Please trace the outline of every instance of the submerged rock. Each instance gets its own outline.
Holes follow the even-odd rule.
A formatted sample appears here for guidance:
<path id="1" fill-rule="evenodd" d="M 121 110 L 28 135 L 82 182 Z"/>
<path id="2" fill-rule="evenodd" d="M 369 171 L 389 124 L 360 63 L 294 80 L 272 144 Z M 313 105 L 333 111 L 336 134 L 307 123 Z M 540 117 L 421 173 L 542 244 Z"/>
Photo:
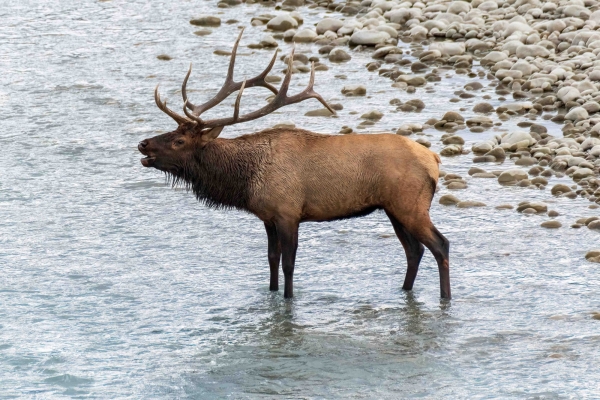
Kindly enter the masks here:
<path id="1" fill-rule="evenodd" d="M 548 229 L 556 229 L 561 227 L 562 225 L 559 221 L 553 220 L 549 220 L 551 221 L 544 221 L 540 226 Z"/>
<path id="2" fill-rule="evenodd" d="M 457 197 L 451 194 L 448 194 L 441 196 L 439 200 L 439 203 L 443 205 L 455 205 L 459 203 L 460 201 Z"/>
<path id="3" fill-rule="evenodd" d="M 498 178 L 498 182 L 502 184 L 513 184 L 521 180 L 529 178 L 526 172 L 519 169 L 511 169 L 502 172 Z"/>
<path id="4" fill-rule="evenodd" d="M 485 207 L 486 205 L 485 203 L 476 201 L 462 201 L 458 203 L 457 204 L 457 208 L 466 208 L 481 207 Z"/>
<path id="5" fill-rule="evenodd" d="M 592 262 L 600 263 L 600 250 L 591 250 L 587 252 L 585 256 L 586 260 Z"/>
<path id="6" fill-rule="evenodd" d="M 217 17 L 213 16 L 202 15 L 191 20 L 190 19 L 190 24 L 197 26 L 213 27 L 217 27 L 221 25 L 221 19 Z"/>
<path id="7" fill-rule="evenodd" d="M 365 86 L 361 85 L 347 85 L 342 88 L 341 92 L 346 96 L 365 96 L 367 92 L 367 90 Z"/>

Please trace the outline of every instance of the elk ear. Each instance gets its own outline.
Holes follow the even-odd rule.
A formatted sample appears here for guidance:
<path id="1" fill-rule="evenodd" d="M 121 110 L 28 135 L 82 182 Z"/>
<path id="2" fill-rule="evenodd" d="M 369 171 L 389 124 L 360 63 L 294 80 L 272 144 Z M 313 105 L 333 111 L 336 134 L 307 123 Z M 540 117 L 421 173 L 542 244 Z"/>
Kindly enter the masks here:
<path id="1" fill-rule="evenodd" d="M 224 128 L 224 126 L 220 126 L 206 130 L 202 132 L 202 136 L 207 139 L 210 140 L 216 139 Z"/>

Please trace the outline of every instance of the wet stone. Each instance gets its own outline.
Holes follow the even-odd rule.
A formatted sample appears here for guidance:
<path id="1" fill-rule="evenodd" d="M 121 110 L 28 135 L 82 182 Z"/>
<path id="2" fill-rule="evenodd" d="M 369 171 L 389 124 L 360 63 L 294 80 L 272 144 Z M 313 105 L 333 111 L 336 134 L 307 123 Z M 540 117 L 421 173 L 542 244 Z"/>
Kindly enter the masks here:
<path id="1" fill-rule="evenodd" d="M 365 86 L 361 85 L 349 85 L 343 87 L 341 92 L 346 96 L 365 96 L 367 92 L 367 90 Z"/>
<path id="2" fill-rule="evenodd" d="M 549 229 L 556 229 L 561 227 L 562 225 L 559 221 L 553 220 L 549 220 L 551 221 L 543 221 L 545 222 L 541 223 L 541 227 Z"/>
<path id="3" fill-rule="evenodd" d="M 221 25 L 221 19 L 217 17 L 213 16 L 209 16 L 203 15 L 205 16 L 200 16 L 190 20 L 190 24 L 197 26 L 213 27 L 217 27 Z"/>
<path id="4" fill-rule="evenodd" d="M 452 182 L 446 187 L 451 190 L 455 190 L 466 189 L 467 187 L 467 183 L 465 182 L 455 181 L 457 182 Z"/>
<path id="5" fill-rule="evenodd" d="M 486 205 L 485 203 L 476 201 L 462 201 L 456 204 L 457 208 L 468 208 L 481 207 L 485 207 Z"/>
<path id="6" fill-rule="evenodd" d="M 443 205 L 455 205 L 459 203 L 460 201 L 457 197 L 451 194 L 447 194 L 440 197 L 439 203 Z"/>

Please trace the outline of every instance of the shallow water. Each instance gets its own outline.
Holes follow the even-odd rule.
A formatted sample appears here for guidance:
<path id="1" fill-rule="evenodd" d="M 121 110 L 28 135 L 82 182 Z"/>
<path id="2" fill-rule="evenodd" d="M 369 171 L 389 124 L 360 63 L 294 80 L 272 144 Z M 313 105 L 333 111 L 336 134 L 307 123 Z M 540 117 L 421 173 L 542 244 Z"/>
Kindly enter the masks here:
<path id="1" fill-rule="evenodd" d="M 454 300 L 440 303 L 437 268 L 431 255 L 426 253 L 412 294 L 401 291 L 405 265 L 404 254 L 385 215 L 379 212 L 360 219 L 301 226 L 294 301 L 284 301 L 281 293 L 269 293 L 265 230 L 257 219 L 241 212 L 208 210 L 182 189 L 170 189 L 159 172 L 141 167 L 136 145 L 142 139 L 174 128 L 172 121 L 155 107 L 152 92 L 158 82 L 173 108 L 181 107 L 179 88 L 189 62 L 194 61 L 190 97 L 205 100 L 221 86 L 228 59 L 211 53 L 216 48 L 230 48 L 240 25 L 248 26 L 243 43 L 257 42 L 262 28 L 248 27 L 251 15 L 274 12 L 256 5 L 220 10 L 211 2 L 109 1 L 105 2 L 46 1 L 42 2 L 10 2 L 0 7 L 0 147 L 0 340 L 0 398 L 268 398 L 277 394 L 290 398 L 495 398 L 529 398 L 598 397 L 599 323 L 591 314 L 600 310 L 598 267 L 584 260 L 584 252 L 598 246 L 597 233 L 567 228 L 577 217 L 597 215 L 584 200 L 554 199 L 548 191 L 498 186 L 496 179 L 468 179 L 470 188 L 456 194 L 463 199 L 486 201 L 488 207 L 477 209 L 443 208 L 433 199 L 432 220 L 451 242 L 451 272 Z M 406 122 L 421 122 L 478 101 L 447 102 L 470 79 L 454 75 L 435 84 L 436 92 L 411 95 L 390 87 L 390 81 L 364 69 L 370 53 L 352 53 L 353 61 L 318 73 L 316 88 L 326 99 L 345 104 L 338 118 L 313 118 L 298 116 L 319 106 L 315 101 L 298 104 L 261 120 L 223 131 L 228 138 L 293 118 L 297 125 L 319 132 L 337 132 L 342 125 L 356 126 L 361 112 L 375 107 L 386 115 L 372 130 L 391 130 Z M 545 201 L 560 212 L 561 230 L 545 230 L 538 225 L 548 218 L 492 209 L 495 205 L 535 199 Z M 196 37 L 188 20 L 201 12 L 239 20 L 239 24 L 223 25 L 207 37 Z M 260 72 L 270 51 L 241 49 L 236 77 Z M 428 106 L 422 113 L 398 113 L 387 103 L 393 98 L 422 98 Z M 444 159 L 443 169 L 466 176 L 472 155 Z M 341 86 L 366 82 L 370 98 L 342 98 Z M 246 91 L 242 104 L 249 110 L 262 103 L 268 92 L 255 89 Z M 324 11 L 300 9 L 307 25 L 316 22 Z M 470 143 L 497 132 L 461 133 Z M 300 90 L 309 78 L 304 73 L 295 78 L 293 90 Z M 426 131 L 437 151 L 441 132 Z M 298 45 L 298 52 L 317 51 L 317 46 Z M 500 130 L 514 129 L 517 119 L 504 123 Z M 547 123 L 551 133 L 560 137 L 559 126 Z M 489 170 L 511 167 L 510 163 L 483 167 Z M 169 54 L 173 61 L 157 61 L 158 54 Z M 232 109 L 224 105 L 218 112 L 226 116 Z"/>

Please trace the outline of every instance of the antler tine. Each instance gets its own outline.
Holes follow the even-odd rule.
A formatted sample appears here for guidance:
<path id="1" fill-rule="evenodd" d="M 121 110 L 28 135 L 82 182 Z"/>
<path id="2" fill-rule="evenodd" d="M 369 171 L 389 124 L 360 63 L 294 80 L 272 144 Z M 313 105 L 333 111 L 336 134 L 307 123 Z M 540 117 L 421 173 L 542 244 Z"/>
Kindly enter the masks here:
<path id="1" fill-rule="evenodd" d="M 225 82 L 225 84 L 232 83 L 233 83 L 234 66 L 237 53 L 237 49 L 242 36 L 244 31 L 244 28 L 242 28 L 239 35 L 234 44 L 231 55 L 229 64 L 228 71 Z"/>
<path id="2" fill-rule="evenodd" d="M 289 86 L 293 72 L 293 61 L 295 50 L 295 46 L 293 46 L 290 54 L 288 57 L 288 69 L 282 83 L 278 93 L 276 97 L 273 101 L 275 101 L 279 98 L 286 97 Z"/>
<path id="3" fill-rule="evenodd" d="M 164 112 L 172 118 L 179 124 L 185 123 L 187 122 L 191 122 L 190 120 L 176 113 L 168 108 L 166 104 L 167 100 L 161 101 L 160 96 L 158 92 L 158 89 L 159 85 L 157 85 L 155 89 L 155 101 L 158 107 L 158 108 Z"/>
<path id="4" fill-rule="evenodd" d="M 276 95 L 279 91 L 273 86 L 265 81 L 266 77 L 273 67 L 276 61 L 276 59 L 279 49 L 276 49 L 274 54 L 269 64 L 262 73 L 255 77 L 247 81 L 246 87 L 262 86 L 268 89 Z"/>
<path id="5" fill-rule="evenodd" d="M 188 101 L 186 88 L 188 80 L 190 76 L 192 69 L 192 63 L 190 63 L 190 66 L 182 84 L 182 95 L 184 103 L 185 104 L 192 109 L 195 107 L 193 104 Z M 184 106 L 184 112 L 186 107 L 187 106 Z"/>
<path id="6" fill-rule="evenodd" d="M 184 105 L 183 110 L 186 116 L 192 120 L 199 124 L 203 124 L 203 120 L 201 118 L 197 117 L 188 111 L 188 108 L 190 108 L 189 103 L 189 102 L 186 98 Z"/>
<path id="7" fill-rule="evenodd" d="M 246 84 L 246 80 L 244 80 L 237 96 L 235 104 L 233 120 L 236 121 L 237 121 L 239 114 L 239 108 L 242 95 L 244 89 Z"/>
<path id="8" fill-rule="evenodd" d="M 322 104 L 334 115 L 336 115 L 336 113 L 326 101 L 322 97 L 322 96 L 315 92 L 313 87 L 314 85 L 315 69 L 314 60 L 311 64 L 311 72 L 308 86 L 300 93 L 296 95 L 290 97 L 290 99 L 294 99 L 296 97 L 300 98 L 299 102 L 305 98 L 303 97 L 311 98 L 315 98 Z"/>

